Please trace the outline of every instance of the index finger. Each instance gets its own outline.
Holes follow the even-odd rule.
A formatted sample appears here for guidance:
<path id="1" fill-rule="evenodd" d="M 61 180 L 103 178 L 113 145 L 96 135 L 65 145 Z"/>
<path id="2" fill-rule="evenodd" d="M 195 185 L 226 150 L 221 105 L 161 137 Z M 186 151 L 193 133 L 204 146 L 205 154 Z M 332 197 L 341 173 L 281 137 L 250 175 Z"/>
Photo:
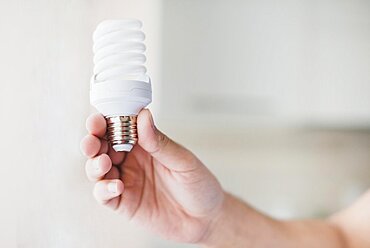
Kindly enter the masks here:
<path id="1" fill-rule="evenodd" d="M 103 116 L 104 115 L 102 115 L 98 113 L 94 113 L 87 118 L 86 123 L 86 127 L 89 133 L 100 138 L 103 138 L 106 132 L 106 122 Z"/>

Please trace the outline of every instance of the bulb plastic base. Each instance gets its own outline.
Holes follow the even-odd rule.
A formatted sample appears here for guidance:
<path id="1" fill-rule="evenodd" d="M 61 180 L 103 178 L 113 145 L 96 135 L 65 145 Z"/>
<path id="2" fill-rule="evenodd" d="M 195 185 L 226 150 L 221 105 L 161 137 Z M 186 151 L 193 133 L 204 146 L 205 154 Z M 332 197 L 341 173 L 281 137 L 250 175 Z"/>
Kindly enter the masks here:
<path id="1" fill-rule="evenodd" d="M 124 151 L 129 152 L 137 142 L 137 126 L 136 122 L 137 120 L 137 116 L 107 116 L 105 117 L 107 124 L 107 135 L 108 141 L 111 145 L 115 151 Z"/>

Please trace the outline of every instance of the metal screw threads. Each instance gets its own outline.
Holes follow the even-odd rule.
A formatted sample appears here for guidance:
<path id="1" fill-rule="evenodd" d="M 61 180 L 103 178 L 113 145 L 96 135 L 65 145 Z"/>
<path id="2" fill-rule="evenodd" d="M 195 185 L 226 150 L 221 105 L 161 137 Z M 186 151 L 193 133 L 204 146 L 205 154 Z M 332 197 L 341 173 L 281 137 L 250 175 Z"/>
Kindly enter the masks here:
<path id="1" fill-rule="evenodd" d="M 119 151 L 125 151 L 129 152 L 136 143 L 137 141 L 137 116 L 107 116 L 105 117 L 107 124 L 107 134 L 108 142 L 110 143 L 114 150 Z"/>

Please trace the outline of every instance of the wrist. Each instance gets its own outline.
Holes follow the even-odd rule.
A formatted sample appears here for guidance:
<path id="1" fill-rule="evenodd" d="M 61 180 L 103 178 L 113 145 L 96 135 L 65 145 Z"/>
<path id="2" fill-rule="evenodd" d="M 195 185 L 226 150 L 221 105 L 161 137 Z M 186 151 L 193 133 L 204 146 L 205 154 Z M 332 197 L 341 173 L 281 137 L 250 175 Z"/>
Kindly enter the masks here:
<path id="1" fill-rule="evenodd" d="M 212 219 L 206 232 L 203 238 L 199 243 L 201 246 L 210 248 L 223 247 L 234 247 L 233 244 L 235 241 L 235 235 L 237 235 L 238 230 L 236 230 L 240 223 L 244 222 L 245 214 L 245 209 L 240 209 L 240 201 L 228 193 L 225 193 L 224 199 L 220 210 L 216 216 Z M 234 220 L 239 218 L 239 224 Z"/>
<path id="2" fill-rule="evenodd" d="M 219 214 L 211 223 L 207 233 L 200 244 L 204 247 L 211 248 L 236 247 L 273 247 L 275 238 L 281 235 L 280 231 L 281 223 L 258 212 L 239 199 L 225 192 L 225 196 L 221 210 Z M 262 238 L 261 233 L 262 234 L 268 236 L 275 237 L 274 239 L 270 240 Z"/>

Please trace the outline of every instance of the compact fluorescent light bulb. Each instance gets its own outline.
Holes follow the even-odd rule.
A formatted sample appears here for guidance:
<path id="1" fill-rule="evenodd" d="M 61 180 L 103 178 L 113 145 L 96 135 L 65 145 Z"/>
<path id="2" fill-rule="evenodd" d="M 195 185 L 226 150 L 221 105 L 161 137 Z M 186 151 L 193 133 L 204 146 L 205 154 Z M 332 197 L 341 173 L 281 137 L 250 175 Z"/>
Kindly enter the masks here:
<path id="1" fill-rule="evenodd" d="M 146 69 L 145 65 L 146 57 L 144 54 L 146 48 L 143 42 L 145 38 L 144 34 L 141 30 L 142 24 L 140 21 L 132 19 L 124 19 L 120 20 L 107 20 L 100 23 L 97 27 L 93 34 L 94 70 L 94 74 L 91 80 L 90 99 L 91 104 L 105 117 L 107 124 L 107 137 L 114 150 L 119 151 L 131 151 L 132 147 L 137 141 L 137 134 L 136 121 L 139 111 L 150 103 L 152 98 L 152 94 L 150 78 L 146 74 Z"/>

